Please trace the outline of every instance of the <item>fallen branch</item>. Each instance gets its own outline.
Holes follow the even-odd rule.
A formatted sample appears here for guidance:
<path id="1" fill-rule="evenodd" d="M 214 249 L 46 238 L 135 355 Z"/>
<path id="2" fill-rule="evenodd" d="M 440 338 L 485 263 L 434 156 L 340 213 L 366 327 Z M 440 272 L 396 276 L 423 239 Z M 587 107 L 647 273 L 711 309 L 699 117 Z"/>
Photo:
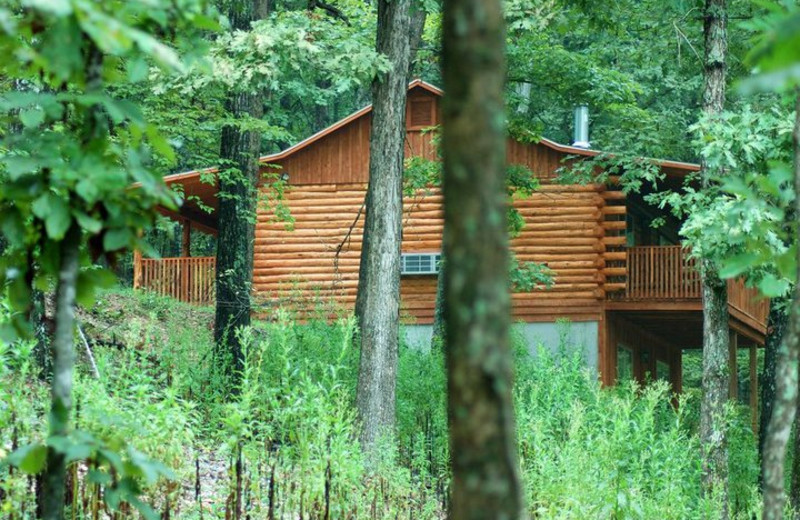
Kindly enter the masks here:
<path id="1" fill-rule="evenodd" d="M 89 344 L 85 335 L 82 330 L 80 324 L 77 324 L 77 329 L 85 347 L 88 358 L 90 362 L 95 379 L 99 380 L 100 376 L 99 371 L 96 364 Z"/>

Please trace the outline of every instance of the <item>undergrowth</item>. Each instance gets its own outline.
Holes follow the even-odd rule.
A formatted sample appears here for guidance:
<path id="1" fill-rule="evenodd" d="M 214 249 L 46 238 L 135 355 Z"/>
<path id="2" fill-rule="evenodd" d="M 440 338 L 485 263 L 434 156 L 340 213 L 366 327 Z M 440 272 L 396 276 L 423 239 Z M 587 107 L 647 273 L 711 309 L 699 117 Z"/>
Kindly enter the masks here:
<path id="1" fill-rule="evenodd" d="M 440 348 L 401 347 L 398 373 L 396 437 L 386 440 L 379 472 L 367 474 L 358 443 L 354 398 L 359 354 L 353 347 L 354 320 L 297 322 L 280 312 L 274 321 L 258 323 L 244 333 L 246 360 L 242 384 L 231 393 L 214 373 L 212 335 L 206 323 L 211 311 L 184 306 L 150 295 L 125 292 L 107 294 L 93 311 L 81 315 L 101 377 L 95 378 L 84 362 L 76 375 L 74 425 L 101 439 L 126 444 L 164 464 L 173 480 L 162 478 L 145 487 L 144 500 L 172 518 L 442 518 L 447 507 L 448 470 L 444 362 Z M 516 382 L 514 394 L 525 499 L 532 518 L 690 519 L 716 517 L 717 502 L 700 496 L 700 453 L 695 428 L 697 400 L 691 393 L 676 403 L 663 382 L 640 388 L 630 384 L 603 390 L 573 348 L 564 342 L 553 352 L 540 346 L 534 357 L 519 335 L 515 338 Z M 0 457 L 44 436 L 48 394 L 45 382 L 38 379 L 28 343 L 0 347 Z M 738 518 L 751 518 L 757 509 L 755 444 L 745 419 L 733 414 L 731 443 L 732 499 Z M 6 465 L 0 468 L 0 512 L 15 519 L 34 518 L 36 482 Z M 97 488 L 86 483 L 87 468 L 75 462 L 71 469 L 70 515 L 88 519 L 104 508 Z"/>

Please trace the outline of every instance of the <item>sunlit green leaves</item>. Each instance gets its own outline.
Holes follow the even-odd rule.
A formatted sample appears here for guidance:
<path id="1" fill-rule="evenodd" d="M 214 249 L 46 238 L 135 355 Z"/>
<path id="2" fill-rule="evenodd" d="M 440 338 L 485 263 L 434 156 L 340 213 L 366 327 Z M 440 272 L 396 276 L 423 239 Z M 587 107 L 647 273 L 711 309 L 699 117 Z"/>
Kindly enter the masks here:
<path id="1" fill-rule="evenodd" d="M 755 69 L 755 74 L 741 83 L 740 88 L 743 93 L 780 90 L 800 84 L 800 6 L 792 0 L 764 0 L 757 2 L 766 12 L 747 21 L 744 25 L 755 34 L 752 47 L 746 59 Z"/>
<path id="2" fill-rule="evenodd" d="M 744 275 L 766 295 L 772 297 L 785 294 L 796 274 L 793 244 L 795 236 L 788 211 L 794 200 L 791 170 L 787 166 L 792 154 L 791 137 L 793 115 L 777 104 L 769 109 L 756 111 L 747 106 L 736 112 L 726 112 L 712 119 L 703 119 L 693 128 L 696 136 L 695 143 L 712 171 L 721 172 L 717 179 L 718 189 L 699 191 L 687 186 L 682 193 L 653 197 L 686 219 L 681 231 L 692 247 L 693 254 L 717 262 L 721 276 L 728 278 Z"/>
<path id="3" fill-rule="evenodd" d="M 35 474 L 41 471 L 44 467 L 47 451 L 46 446 L 39 444 L 33 444 L 22 447 L 10 454 L 3 462 L 17 467 L 26 474 Z"/>
<path id="4" fill-rule="evenodd" d="M 65 436 L 50 436 L 45 443 L 29 444 L 18 449 L 5 458 L 1 463 L 17 467 L 23 472 L 31 475 L 39 473 L 44 467 L 48 449 L 64 455 L 66 464 L 82 462 L 90 468 L 87 474 L 88 481 L 104 488 L 103 498 L 110 511 L 118 511 L 122 503 L 128 503 L 135 507 L 145 518 L 160 518 L 151 507 L 139 499 L 143 485 L 152 485 L 160 479 L 175 479 L 174 473 L 163 464 L 148 457 L 138 450 L 118 440 L 105 441 L 85 431 L 77 431 Z"/>
<path id="5" fill-rule="evenodd" d="M 266 91 L 273 94 L 303 96 L 328 96 L 345 91 L 356 85 L 368 84 L 377 73 L 388 70 L 389 64 L 363 39 L 355 37 L 353 28 L 338 21 L 314 16 L 305 11 L 283 11 L 267 19 L 254 22 L 251 31 L 235 31 L 220 36 L 211 50 L 209 58 L 212 71 L 208 74 L 201 62 L 181 83 L 180 87 L 198 90 L 206 87 L 211 83 L 220 83 L 233 90 L 245 89 L 254 92 Z"/>

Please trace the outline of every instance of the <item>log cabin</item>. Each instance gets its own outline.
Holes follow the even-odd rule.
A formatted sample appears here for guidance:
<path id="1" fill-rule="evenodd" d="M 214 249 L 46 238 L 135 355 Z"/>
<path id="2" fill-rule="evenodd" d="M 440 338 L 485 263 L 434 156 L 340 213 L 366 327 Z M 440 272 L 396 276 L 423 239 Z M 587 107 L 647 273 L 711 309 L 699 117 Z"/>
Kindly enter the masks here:
<path id="1" fill-rule="evenodd" d="M 520 262 L 543 262 L 555 273 L 551 288 L 513 293 L 513 316 L 529 343 L 554 343 L 562 332 L 582 350 L 587 362 L 607 385 L 624 378 L 669 380 L 676 391 L 681 389 L 681 355 L 684 350 L 702 347 L 702 311 L 700 279 L 694 263 L 680 243 L 675 222 L 654 230 L 648 223 L 658 214 L 637 195 L 627 195 L 610 184 L 560 184 L 556 172 L 566 162 L 601 153 L 583 146 L 567 146 L 545 139 L 533 144 L 508 139 L 508 163 L 526 166 L 540 179 L 541 187 L 534 195 L 512 201 L 526 223 L 510 244 Z M 290 231 L 264 204 L 259 206 L 253 250 L 252 292 L 260 313 L 285 304 L 305 310 L 321 301 L 333 301 L 345 309 L 353 307 L 356 294 L 369 157 L 370 111 L 368 106 L 281 152 L 260 158 L 265 172 L 276 172 L 286 181 L 285 200 L 294 223 Z M 164 212 L 184 224 L 182 258 L 145 259 L 135 254 L 134 287 L 156 290 L 190 302 L 209 304 L 213 299 L 214 257 L 193 258 L 188 255 L 191 230 L 216 233 L 215 212 L 204 212 L 201 207 L 216 208 L 214 169 L 167 176 L 167 185 L 181 185 L 187 199 L 178 212 Z M 442 228 L 442 198 L 438 188 L 429 188 L 404 198 L 401 289 L 402 317 L 408 335 L 420 338 L 430 333 L 433 318 Z M 740 280 L 729 281 L 729 317 L 732 363 L 739 349 L 749 348 L 751 386 L 747 390 L 755 415 L 756 349 L 765 339 L 768 304 Z M 408 87 L 406 155 L 438 159 L 429 128 L 438 124 L 441 89 L 416 79 Z M 671 182 L 679 184 L 685 175 L 699 171 L 699 165 L 667 160 L 652 160 Z M 266 196 L 272 185 L 265 181 L 259 190 Z M 736 370 L 732 379 L 731 395 L 737 394 Z"/>

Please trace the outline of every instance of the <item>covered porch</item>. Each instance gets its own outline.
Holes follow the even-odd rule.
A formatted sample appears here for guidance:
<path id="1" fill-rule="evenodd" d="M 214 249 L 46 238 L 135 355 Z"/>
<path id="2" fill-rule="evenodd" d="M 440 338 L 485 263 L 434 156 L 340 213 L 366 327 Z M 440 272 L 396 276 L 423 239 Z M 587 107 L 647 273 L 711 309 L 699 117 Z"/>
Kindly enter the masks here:
<path id="1" fill-rule="evenodd" d="M 214 171 L 208 170 L 204 172 L 193 172 L 165 177 L 167 185 L 179 192 L 186 194 L 184 202 L 177 212 L 160 207 L 161 214 L 181 225 L 181 238 L 180 257 L 145 258 L 140 251 L 134 251 L 133 262 L 133 289 L 144 289 L 188 303 L 198 305 L 212 305 L 215 300 L 216 256 L 191 256 L 192 233 L 199 232 L 216 236 L 218 227 L 216 214 L 217 204 L 216 194 L 217 190 L 213 177 Z M 204 179 L 204 173 L 212 177 Z"/>

